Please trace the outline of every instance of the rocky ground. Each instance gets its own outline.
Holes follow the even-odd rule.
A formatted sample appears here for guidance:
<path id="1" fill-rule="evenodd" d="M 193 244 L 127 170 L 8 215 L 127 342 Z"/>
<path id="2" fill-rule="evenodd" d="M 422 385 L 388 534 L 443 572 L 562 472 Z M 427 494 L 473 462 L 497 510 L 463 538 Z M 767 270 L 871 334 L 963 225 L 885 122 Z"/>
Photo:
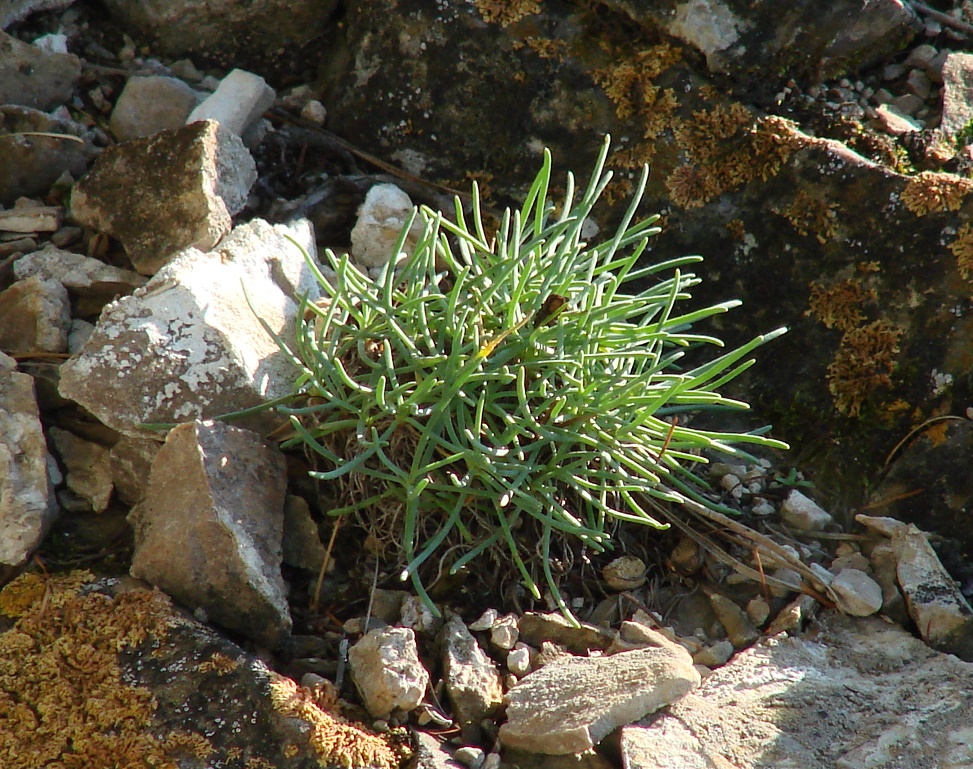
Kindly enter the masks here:
<path id="1" fill-rule="evenodd" d="M 963 3 L 795 3 L 789 11 L 663 1 L 648 11 L 627 4 L 448 3 L 346 8 L 311 2 L 208 5 L 20 0 L 0 8 L 0 436 L 0 759 L 6 767 L 177 765 L 181 767 L 436 766 L 812 767 L 957 767 L 973 765 L 968 731 L 973 654 L 967 549 L 968 340 L 973 11 Z M 294 373 L 268 332 L 291 334 L 300 299 L 321 291 L 300 251 L 347 250 L 361 270 L 377 274 L 413 203 L 449 211 L 454 190 L 466 197 L 470 176 L 483 184 L 492 212 L 517 198 L 544 145 L 580 174 L 606 131 L 616 136 L 614 197 L 625 199 L 631 168 L 652 161 L 646 211 L 662 211 L 666 227 L 652 258 L 696 251 L 707 255 L 708 290 L 743 297 L 748 313 L 723 325 L 730 342 L 786 323 L 792 331 L 747 381 L 745 395 L 796 447 L 790 455 L 707 457 L 714 501 L 736 512 L 726 516 L 690 502 L 667 511 L 668 533 L 622 526 L 608 555 L 565 547 L 552 563 L 579 628 L 525 591 L 508 563 L 473 566 L 454 581 L 429 575 L 440 617 L 397 580 L 402 565 L 383 551 L 381 526 L 335 525 L 327 514 L 335 491 L 308 478 L 309 457 L 277 448 L 284 419 L 263 409 L 226 423 L 210 420 L 289 393 Z"/>

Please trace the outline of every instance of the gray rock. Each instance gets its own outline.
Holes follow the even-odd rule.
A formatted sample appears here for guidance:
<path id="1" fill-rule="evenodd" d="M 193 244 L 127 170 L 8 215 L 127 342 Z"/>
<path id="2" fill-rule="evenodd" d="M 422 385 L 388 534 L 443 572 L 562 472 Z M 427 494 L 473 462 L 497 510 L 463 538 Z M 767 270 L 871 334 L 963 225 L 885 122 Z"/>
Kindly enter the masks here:
<path id="1" fill-rule="evenodd" d="M 133 271 L 112 266 L 96 259 L 48 245 L 44 248 L 19 258 L 14 265 L 14 274 L 19 280 L 35 275 L 45 279 L 58 280 L 76 299 L 76 312 L 80 315 L 97 315 L 107 303 L 121 296 L 127 295 L 146 283 L 147 278 Z"/>
<path id="2" fill-rule="evenodd" d="M 832 521 L 832 517 L 812 500 L 796 489 L 792 489 L 782 504 L 780 510 L 782 519 L 787 525 L 801 530 L 814 531 L 821 530 Z"/>
<path id="3" fill-rule="evenodd" d="M 896 531 L 891 540 L 896 559 L 897 579 L 910 614 L 923 639 L 934 649 L 952 654 L 966 661 L 973 662 L 973 611 L 954 581 L 942 565 L 923 532 L 911 524 Z"/>
<path id="4" fill-rule="evenodd" d="M 831 588 L 838 599 L 838 608 L 842 611 L 853 616 L 869 616 L 877 612 L 882 608 L 883 594 L 882 587 L 874 580 L 862 571 L 851 568 L 844 568 L 839 571 L 831 583 Z"/>
<path id="5" fill-rule="evenodd" d="M 448 743 L 442 742 L 436 736 L 420 730 L 413 730 L 416 753 L 415 762 L 416 769 L 461 769 L 462 764 L 454 761 Z"/>
<path id="6" fill-rule="evenodd" d="M 924 128 L 918 121 L 889 104 L 881 104 L 875 110 L 877 119 L 886 133 L 897 136 L 906 133 L 920 131 Z"/>
<path id="7" fill-rule="evenodd" d="M 509 614 L 497 619 L 492 625 L 490 629 L 490 642 L 499 649 L 506 651 L 513 649 L 519 638 L 519 618 L 513 614 Z"/>
<path id="8" fill-rule="evenodd" d="M 581 655 L 587 654 L 592 650 L 607 650 L 614 640 L 615 633 L 604 628 L 582 623 L 578 629 L 559 613 L 548 613 L 526 612 L 519 620 L 520 640 L 534 647 L 540 647 L 543 642 L 548 641 L 562 646 L 573 653 Z"/>
<path id="9" fill-rule="evenodd" d="M 396 709 L 410 711 L 416 708 L 422 700 L 429 682 L 428 674 L 419 659 L 414 633 L 410 628 L 388 627 L 369 631 L 347 652 L 352 678 L 366 708 L 373 717 L 386 718 Z"/>
<path id="10" fill-rule="evenodd" d="M 202 608 L 214 622 L 273 647 L 289 634 L 291 626 L 285 586 L 280 571 L 286 472 L 284 456 L 254 433 L 220 423 L 196 421 L 173 427 L 153 464 L 146 496 L 128 515 L 135 531 L 135 547 L 130 574 L 154 584 L 191 609 Z"/>
<path id="11" fill-rule="evenodd" d="M 69 121 L 53 117 L 41 111 L 21 106 L 0 106 L 0 135 L 12 135 L 3 139 L 3 150 L 0 154 L 0 205 L 10 206 L 20 197 L 33 197 L 45 195 L 56 181 L 66 172 L 76 179 L 84 172 L 97 151 L 82 126 Z M 77 137 L 80 141 L 59 136 Z"/>
<path id="12" fill-rule="evenodd" d="M 646 565 L 640 558 L 633 556 L 621 556 L 608 563 L 602 570 L 602 576 L 609 589 L 617 591 L 634 590 L 645 584 L 646 580 Z"/>
<path id="13" fill-rule="evenodd" d="M 495 664 L 484 652 L 459 616 L 450 613 L 442 630 L 443 654 L 443 676 L 448 697 L 453 706 L 454 715 L 462 731 L 464 740 L 468 742 L 478 742 L 481 721 L 499 710 L 503 696 L 500 674 Z"/>
<path id="14" fill-rule="evenodd" d="M 828 612 L 818 621 L 813 639 L 776 637 L 742 652 L 650 725 L 625 726 L 621 734 L 622 765 L 627 769 L 710 769 L 715 766 L 858 769 L 865 766 L 927 767 L 966 766 L 973 758 L 967 734 L 973 705 L 965 693 L 973 684 L 973 666 L 948 655 L 936 653 L 906 631 L 879 618 L 855 618 Z"/>
<path id="15" fill-rule="evenodd" d="M 70 303 L 67 291 L 60 282 L 34 276 L 17 282 L 0 293 L 0 348 L 12 352 L 45 352 L 62 353 L 68 350 L 68 334 L 70 327 Z"/>
<path id="16" fill-rule="evenodd" d="M 318 572 L 323 565 L 326 549 L 320 539 L 316 522 L 312 518 L 308 504 L 304 498 L 288 493 L 284 510 L 283 547 L 283 562 L 289 565 L 309 571 Z"/>
<path id="17" fill-rule="evenodd" d="M 213 120 L 242 138 L 272 105 L 276 97 L 274 90 L 259 75 L 240 69 L 234 69 L 222 79 L 216 91 L 194 108 L 188 116 L 187 121 Z"/>
<path id="18" fill-rule="evenodd" d="M 52 110 L 70 99 L 74 91 L 81 72 L 81 61 L 73 54 L 49 53 L 19 40 L 0 31 L 0 104 L 11 104 L 29 107 L 45 112 Z"/>
<path id="19" fill-rule="evenodd" d="M 360 266 L 371 268 L 379 268 L 398 255 L 392 253 L 396 242 L 413 209 L 413 203 L 407 194 L 393 184 L 377 184 L 369 190 L 358 212 L 358 218 L 351 232 L 352 257 Z M 414 221 L 404 248 L 406 254 L 416 241 L 421 230 L 419 223 Z"/>
<path id="20" fill-rule="evenodd" d="M 500 727 L 499 738 L 503 747 L 547 754 L 579 753 L 591 749 L 618 727 L 629 724 L 674 702 L 700 684 L 700 677 L 688 653 L 680 647 L 672 645 L 666 647 L 650 647 L 603 657 L 583 658 L 575 657 L 559 658 L 528 675 L 508 693 L 507 722 Z"/>
<path id="21" fill-rule="evenodd" d="M 93 512 L 100 513 L 107 509 L 113 489 L 113 485 L 110 464 L 110 449 L 97 443 L 79 437 L 72 433 L 57 427 L 51 427 L 48 432 L 66 470 L 65 480 L 69 489 L 89 503 Z"/>
<path id="22" fill-rule="evenodd" d="M 121 142 L 151 135 L 163 130 L 180 128 L 199 101 L 194 90 L 179 78 L 160 76 L 129 77 L 115 104 L 109 125 L 116 138 Z"/>
<path id="23" fill-rule="evenodd" d="M 909 72 L 906 83 L 906 87 L 908 91 L 924 101 L 929 98 L 933 84 L 925 73 L 918 69 L 914 69 Z"/>
<path id="24" fill-rule="evenodd" d="M 88 175 L 74 187 L 71 201 L 72 215 L 82 224 L 115 237 L 122 242 L 135 268 L 142 274 L 153 275 L 183 249 L 211 250 L 230 230 L 232 216 L 243 208 L 256 175 L 255 162 L 238 137 L 210 120 L 110 147 L 102 154 Z"/>
<path id="25" fill-rule="evenodd" d="M 291 392 L 295 370 L 260 323 L 258 317 L 283 338 L 292 338 L 299 293 L 316 297 L 319 289 L 301 253 L 286 237 L 291 236 L 313 255 L 314 241 L 306 221 L 272 227 L 259 219 L 237 228 L 216 251 L 205 254 L 192 250 L 183 253 L 142 289 L 105 307 L 95 330 L 80 353 L 61 366 L 60 394 L 81 404 L 104 423 L 121 433 L 144 438 L 139 423 L 171 423 L 198 417 L 213 417 L 256 405 Z M 283 422 L 281 417 L 271 412 L 262 412 L 233 423 L 256 431 L 273 430 Z"/>
<path id="26" fill-rule="evenodd" d="M 162 445 L 160 441 L 145 437 L 122 436 L 112 447 L 110 453 L 110 465 L 112 481 L 119 498 L 124 503 L 131 506 L 136 504 L 144 498 L 150 475 L 152 465 Z"/>
<path id="27" fill-rule="evenodd" d="M 713 610 L 720 622 L 726 630 L 727 636 L 735 648 L 740 649 L 750 645 L 760 637 L 760 633 L 755 627 L 743 609 L 730 599 L 718 593 L 713 593 L 709 598 Z"/>
<path id="28" fill-rule="evenodd" d="M 943 107 L 941 129 L 946 138 L 953 138 L 968 125 L 973 115 L 973 53 L 953 52 L 948 55 L 943 66 Z"/>
<path id="29" fill-rule="evenodd" d="M 74 0 L 6 0 L 0 8 L 0 29 L 6 29 L 12 25 L 27 18 L 33 13 L 50 10 L 62 9 L 71 5 Z"/>
<path id="30" fill-rule="evenodd" d="M 0 565 L 18 566 L 25 562 L 40 543 L 58 514 L 58 508 L 54 502 L 47 469 L 48 453 L 35 396 L 33 379 L 29 375 L 17 372 L 15 360 L 0 352 Z"/>

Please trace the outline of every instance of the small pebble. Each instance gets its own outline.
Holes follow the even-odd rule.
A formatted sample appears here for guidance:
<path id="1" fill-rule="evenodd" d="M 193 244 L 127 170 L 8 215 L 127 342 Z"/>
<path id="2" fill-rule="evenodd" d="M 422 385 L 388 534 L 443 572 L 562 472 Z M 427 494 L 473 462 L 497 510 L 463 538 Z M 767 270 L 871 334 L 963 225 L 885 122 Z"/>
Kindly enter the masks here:
<path id="1" fill-rule="evenodd" d="M 482 769 L 499 769 L 501 762 L 501 757 L 499 753 L 489 753 L 486 757 L 482 765 Z"/>
<path id="2" fill-rule="evenodd" d="M 752 644 L 761 636 L 743 610 L 730 599 L 715 592 L 709 599 L 714 612 L 726 631 L 729 640 L 735 648 L 743 648 Z"/>
<path id="3" fill-rule="evenodd" d="M 519 636 L 518 617 L 513 614 L 508 614 L 494 622 L 490 630 L 491 634 L 491 641 L 494 645 L 503 650 L 509 650 L 514 648 Z"/>
<path id="4" fill-rule="evenodd" d="M 602 575 L 607 586 L 612 590 L 621 591 L 637 589 L 646 583 L 646 565 L 640 558 L 633 556 L 623 556 L 612 561 L 603 568 Z"/>
<path id="5" fill-rule="evenodd" d="M 456 749 L 453 758 L 457 761 L 470 769 L 481 769 L 486 759 L 486 755 L 482 749 L 474 746 L 464 746 Z"/>
<path id="6" fill-rule="evenodd" d="M 694 664 L 703 665 L 709 668 L 718 667 L 725 664 L 730 658 L 734 651 L 734 646 L 729 640 L 723 640 L 706 647 L 693 655 L 693 660 Z"/>
<path id="7" fill-rule="evenodd" d="M 792 489 L 788 496 L 781 505 L 781 517 L 785 524 L 797 529 L 811 531 L 819 531 L 832 521 L 832 516 L 825 511 L 812 500 L 796 489 Z"/>
<path id="8" fill-rule="evenodd" d="M 766 622 L 770 614 L 770 606 L 761 595 L 750 600 L 747 605 L 746 610 L 747 614 L 756 626 L 760 627 Z"/>
<path id="9" fill-rule="evenodd" d="M 476 621 L 467 626 L 472 631 L 485 631 L 491 629 L 498 616 L 498 610 L 489 607 Z"/>
<path id="10" fill-rule="evenodd" d="M 881 609 L 883 602 L 882 588 L 877 582 L 863 572 L 856 569 L 844 569 L 832 580 L 831 587 L 838 599 L 838 608 L 845 613 L 854 616 L 869 616 L 877 612 Z"/>
<path id="11" fill-rule="evenodd" d="M 327 119 L 327 110 L 321 102 L 316 100 L 309 100 L 303 107 L 300 113 L 300 117 L 317 126 L 323 126 Z"/>
<path id="12" fill-rule="evenodd" d="M 82 238 L 83 234 L 82 228 L 73 226 L 67 226 L 61 228 L 51 236 L 51 243 L 59 248 L 64 248 L 77 242 Z"/>
<path id="13" fill-rule="evenodd" d="M 511 673 L 519 678 L 524 676 L 531 671 L 530 660 L 530 649 L 526 644 L 518 643 L 517 646 L 508 653 L 506 661 L 507 667 Z"/>

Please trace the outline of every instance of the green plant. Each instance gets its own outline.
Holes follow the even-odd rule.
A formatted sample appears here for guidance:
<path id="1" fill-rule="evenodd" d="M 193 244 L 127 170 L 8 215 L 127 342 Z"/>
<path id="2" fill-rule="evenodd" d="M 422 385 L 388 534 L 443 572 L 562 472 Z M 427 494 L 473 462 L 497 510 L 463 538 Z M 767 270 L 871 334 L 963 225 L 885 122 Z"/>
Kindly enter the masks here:
<path id="1" fill-rule="evenodd" d="M 784 328 L 682 371 L 677 364 L 690 347 L 723 345 L 717 338 L 692 331 L 693 324 L 738 305 L 733 301 L 682 313 L 675 310 L 699 279 L 681 268 L 702 259 L 693 255 L 638 267 L 658 217 L 632 223 L 648 177 L 645 168 L 636 193 L 614 237 L 591 247 L 582 240 L 587 218 L 612 175 L 603 171 L 609 147 L 607 137 L 586 190 L 577 201 L 572 175 L 559 208 L 550 202 L 551 156 L 548 152 L 520 211 L 507 210 L 494 235 L 486 231 L 475 184 L 470 221 L 457 200 L 454 222 L 425 207 L 418 211 L 423 232 L 409 254 L 401 254 L 412 221 L 403 228 L 393 258 L 376 281 L 359 271 L 347 257 L 325 252 L 335 275 L 330 281 L 310 259 L 326 299 L 302 304 L 294 342 L 278 341 L 301 370 L 294 387 L 301 405 L 280 407 L 291 419 L 296 434 L 287 444 L 310 447 L 328 467 L 311 475 L 338 484 L 348 503 L 332 514 L 358 513 L 398 541 L 404 576 L 431 605 L 419 574 L 424 562 L 450 545 L 453 573 L 486 551 L 506 553 L 535 597 L 541 597 L 533 574 L 539 568 L 562 610 L 570 616 L 550 567 L 552 537 L 576 538 L 598 552 L 610 546 L 609 529 L 618 520 L 664 529 L 651 508 L 690 497 L 712 507 L 704 482 L 689 470 L 705 447 L 741 454 L 735 443 L 785 447 L 759 433 L 725 433 L 692 429 L 676 416 L 710 408 L 748 408 L 717 391 L 751 364 L 748 354 Z M 630 294 L 622 289 L 637 283 L 647 287 Z"/>

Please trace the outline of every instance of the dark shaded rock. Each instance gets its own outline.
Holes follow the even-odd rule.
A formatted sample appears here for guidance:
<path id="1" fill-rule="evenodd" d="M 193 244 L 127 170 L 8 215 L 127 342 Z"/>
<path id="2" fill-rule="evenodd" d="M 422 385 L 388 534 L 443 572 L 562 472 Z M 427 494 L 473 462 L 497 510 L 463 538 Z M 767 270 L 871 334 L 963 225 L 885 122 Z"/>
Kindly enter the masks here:
<path id="1" fill-rule="evenodd" d="M 73 93 L 81 73 L 81 61 L 72 54 L 50 53 L 0 32 L 0 104 L 16 104 L 44 111 L 49 111 L 69 100 Z"/>
<path id="2" fill-rule="evenodd" d="M 187 769 L 246 766 L 297 769 L 325 766 L 396 768 L 404 756 L 391 741 L 350 723 L 326 703 L 317 703 L 311 691 L 273 672 L 257 658 L 173 608 L 167 596 L 128 579 L 98 579 L 85 571 L 45 578 L 31 573 L 8 585 L 0 595 L 0 697 L 7 722 L 0 745 L 0 763 L 8 769 L 25 769 L 71 762 L 78 766 L 177 766 Z"/>
<path id="3" fill-rule="evenodd" d="M 0 348 L 13 352 L 47 352 L 62 353 L 67 351 L 70 322 L 70 305 L 67 291 L 60 282 L 33 276 L 17 282 L 0 293 Z"/>
<path id="4" fill-rule="evenodd" d="M 3 150 L 0 154 L 0 205 L 10 206 L 21 196 L 33 197 L 44 195 L 65 172 L 76 178 L 86 170 L 97 150 L 86 136 L 83 128 L 73 123 L 52 117 L 43 112 L 25 106 L 0 106 L 0 139 L 3 143 Z"/>
<path id="5" fill-rule="evenodd" d="M 153 463 L 146 496 L 129 514 L 136 535 L 131 574 L 160 587 L 189 608 L 200 608 L 216 623 L 274 647 L 290 632 L 291 624 L 285 586 L 280 572 L 286 472 L 283 456 L 254 433 L 220 423 L 196 421 L 172 429 Z"/>

